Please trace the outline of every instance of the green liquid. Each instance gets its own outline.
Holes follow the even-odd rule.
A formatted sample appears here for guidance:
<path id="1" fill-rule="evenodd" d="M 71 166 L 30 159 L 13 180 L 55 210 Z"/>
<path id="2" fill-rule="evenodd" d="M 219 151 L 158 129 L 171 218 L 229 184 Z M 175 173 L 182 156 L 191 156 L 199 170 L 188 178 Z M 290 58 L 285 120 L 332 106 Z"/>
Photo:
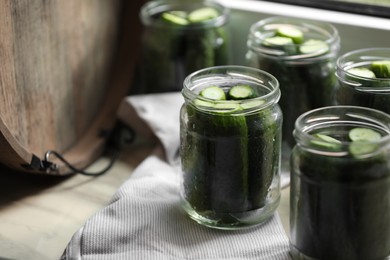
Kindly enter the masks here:
<path id="1" fill-rule="evenodd" d="M 291 241 L 295 249 L 304 255 L 315 259 L 350 260 L 366 260 L 383 259 L 390 255 L 390 226 L 388 222 L 390 218 L 390 159 L 387 154 L 381 153 L 367 159 L 357 159 L 352 156 L 333 157 L 310 153 L 295 147 L 292 155 L 291 198 Z M 339 139 L 347 139 L 348 128 L 346 129 L 339 129 L 331 136 Z"/>
<path id="2" fill-rule="evenodd" d="M 227 113 L 223 114 L 210 113 L 198 110 L 194 107 L 187 105 L 188 123 L 185 130 L 181 132 L 181 150 L 183 177 L 183 195 L 189 206 L 201 216 L 218 221 L 220 225 L 227 225 L 239 222 L 241 217 L 246 217 L 242 213 L 251 212 L 261 209 L 270 203 L 274 203 L 276 199 L 272 195 L 272 183 L 279 170 L 280 146 L 280 133 L 281 119 L 276 117 L 270 109 L 247 114 L 235 115 Z M 232 217 L 231 213 L 239 215 Z"/>

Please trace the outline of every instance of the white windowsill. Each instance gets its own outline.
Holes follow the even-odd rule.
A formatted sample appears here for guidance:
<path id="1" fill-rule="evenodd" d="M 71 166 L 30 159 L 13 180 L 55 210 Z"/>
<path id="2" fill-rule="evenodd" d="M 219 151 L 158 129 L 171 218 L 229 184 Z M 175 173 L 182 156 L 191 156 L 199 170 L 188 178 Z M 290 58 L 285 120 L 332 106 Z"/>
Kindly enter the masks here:
<path id="1" fill-rule="evenodd" d="M 231 9 L 262 13 L 266 13 L 274 15 L 296 17 L 308 19 L 325 21 L 333 23 L 337 23 L 362 27 L 390 30 L 390 19 L 347 13 L 306 7 L 296 6 L 285 4 L 254 0 L 219 0 L 220 3 Z"/>

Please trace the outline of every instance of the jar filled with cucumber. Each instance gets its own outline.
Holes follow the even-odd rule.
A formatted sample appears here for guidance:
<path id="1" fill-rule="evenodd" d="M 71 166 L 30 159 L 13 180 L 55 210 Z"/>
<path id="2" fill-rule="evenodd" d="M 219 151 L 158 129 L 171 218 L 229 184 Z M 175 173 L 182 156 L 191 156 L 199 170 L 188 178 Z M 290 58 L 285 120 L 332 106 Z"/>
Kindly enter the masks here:
<path id="1" fill-rule="evenodd" d="M 200 70 L 188 76 L 184 82 L 184 87 L 182 91 L 185 101 L 180 114 L 180 149 L 182 173 L 181 198 L 183 207 L 190 217 L 199 223 L 206 226 L 219 229 L 237 229 L 262 223 L 271 217 L 279 204 L 280 196 L 280 179 L 279 170 L 281 154 L 281 134 L 282 116 L 281 111 L 277 103 L 280 96 L 279 86 L 277 81 L 272 75 L 254 68 L 238 66 L 218 66 Z"/>
<path id="2" fill-rule="evenodd" d="M 351 106 L 331 106 L 310 111 L 300 116 L 297 120 L 294 133 L 297 143 L 293 150 L 291 158 L 290 218 L 291 252 L 293 259 L 369 260 L 380 259 L 390 259 L 390 226 L 388 222 L 390 218 L 390 115 L 381 111 L 363 107 Z"/>
<path id="3" fill-rule="evenodd" d="M 269 72 L 277 78 L 280 84 L 281 95 L 280 104 L 284 116 L 283 127 L 283 141 L 282 148 L 284 161 L 283 171 L 289 171 L 288 163 L 291 149 L 295 143 L 292 133 L 294 129 L 295 120 L 304 112 L 317 108 L 334 104 L 332 93 L 337 83 L 335 75 L 335 65 L 340 46 L 340 41 L 338 31 L 332 24 L 295 18 L 279 17 L 271 17 L 253 24 L 250 29 L 247 43 L 248 49 L 246 57 L 249 66 Z"/>
<path id="4" fill-rule="evenodd" d="M 140 15 L 144 28 L 141 41 L 142 45 L 141 52 L 135 86 L 136 92 L 143 93 L 149 93 L 179 91 L 182 89 L 184 78 L 191 73 L 206 67 L 228 64 L 230 60 L 229 37 L 227 26 L 229 15 L 228 9 L 216 2 L 212 1 L 191 1 L 169 0 L 159 0 L 157 1 L 150 1 L 141 8 Z"/>
<path id="5" fill-rule="evenodd" d="M 390 48 L 368 48 L 351 51 L 338 58 L 337 63 L 337 76 L 340 84 L 336 87 L 335 95 L 336 103 L 340 105 L 349 105 L 362 106 L 377 109 L 390 114 Z"/>

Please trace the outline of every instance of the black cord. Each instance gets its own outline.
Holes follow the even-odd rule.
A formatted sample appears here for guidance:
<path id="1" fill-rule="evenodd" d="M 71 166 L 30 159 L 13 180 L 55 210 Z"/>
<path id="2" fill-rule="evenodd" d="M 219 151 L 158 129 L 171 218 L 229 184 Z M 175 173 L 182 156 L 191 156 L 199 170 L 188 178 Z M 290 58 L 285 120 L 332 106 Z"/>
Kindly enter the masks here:
<path id="1" fill-rule="evenodd" d="M 114 164 L 118 158 L 119 156 L 119 150 L 114 151 L 110 161 L 108 165 L 103 169 L 97 172 L 88 172 L 82 169 L 80 169 L 74 166 L 70 163 L 59 153 L 55 151 L 51 150 L 50 150 L 45 153 L 45 157 L 44 161 L 48 164 L 50 164 L 50 155 L 53 155 L 61 161 L 70 169 L 75 173 L 77 173 L 88 176 L 99 176 L 105 173 L 110 169 L 111 169 Z"/>
<path id="2" fill-rule="evenodd" d="M 103 169 L 99 171 L 95 172 L 88 172 L 82 169 L 77 168 L 70 163 L 58 152 L 53 150 L 49 150 L 45 153 L 44 160 L 38 164 L 40 169 L 44 170 L 49 173 L 58 171 L 58 166 L 50 161 L 50 156 L 53 155 L 61 161 L 71 170 L 75 173 L 77 173 L 88 176 L 98 176 L 103 174 L 110 170 L 116 161 L 119 157 L 120 151 L 122 150 L 123 146 L 131 144 L 134 140 L 135 133 L 131 128 L 119 121 L 116 125 L 112 131 L 101 131 L 100 136 L 107 139 L 106 147 L 106 151 L 109 150 L 112 154 L 109 164 Z"/>

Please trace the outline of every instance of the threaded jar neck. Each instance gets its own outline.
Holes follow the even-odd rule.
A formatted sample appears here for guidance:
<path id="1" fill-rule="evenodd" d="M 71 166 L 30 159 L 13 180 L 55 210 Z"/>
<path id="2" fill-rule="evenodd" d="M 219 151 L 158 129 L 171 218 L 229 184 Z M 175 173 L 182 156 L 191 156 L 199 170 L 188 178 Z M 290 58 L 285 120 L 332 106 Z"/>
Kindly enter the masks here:
<path id="1" fill-rule="evenodd" d="M 349 131 L 354 128 L 372 129 L 381 135 L 380 139 L 369 141 L 363 141 L 363 147 L 374 147 L 374 149 L 367 149 L 360 154 L 357 158 L 369 158 L 386 150 L 390 149 L 390 115 L 380 111 L 369 108 L 356 106 L 330 106 L 316 109 L 307 112 L 298 117 L 295 124 L 295 129 L 293 134 L 298 146 L 306 151 L 331 157 L 350 157 L 351 153 L 352 141 L 345 139 Z M 319 134 L 340 138 L 336 148 L 333 140 L 319 139 L 315 136 Z"/>
<path id="2" fill-rule="evenodd" d="M 248 49 L 259 55 L 266 56 L 269 58 L 278 59 L 299 63 L 318 61 L 321 61 L 336 58 L 338 52 L 340 48 L 340 38 L 337 29 L 331 24 L 322 22 L 276 16 L 261 20 L 254 24 L 250 27 L 248 39 L 247 43 Z M 288 44 L 287 48 L 275 48 L 275 46 L 270 47 L 265 44 L 265 40 L 270 37 L 275 36 L 276 30 L 281 27 L 291 27 L 299 30 L 303 33 L 306 40 L 311 39 L 320 40 L 325 43 L 324 48 L 320 48 L 316 51 L 304 53 L 297 51 L 290 52 L 289 50 L 300 50 L 305 45 L 310 48 L 310 42 L 296 43 L 295 42 Z M 313 45 L 318 43 L 313 42 Z"/>
<path id="3" fill-rule="evenodd" d="M 211 86 L 217 86 L 226 91 L 233 86 L 240 85 L 247 85 L 252 87 L 255 91 L 257 93 L 255 98 L 246 99 L 244 100 L 213 100 L 213 102 L 221 105 L 214 108 L 202 108 L 196 107 L 206 112 L 215 112 L 219 109 L 226 110 L 225 104 L 233 105 L 234 108 L 239 107 L 241 108 L 232 114 L 238 114 L 249 113 L 261 110 L 267 107 L 277 104 L 280 98 L 280 93 L 279 84 L 276 78 L 272 75 L 264 71 L 254 68 L 242 66 L 237 66 L 231 65 L 229 66 L 219 66 L 206 68 L 190 74 L 184 81 L 182 92 L 183 96 L 187 104 L 194 104 L 193 100 L 199 100 L 207 102 L 211 100 L 200 96 L 200 92 L 205 88 Z"/>
<path id="4" fill-rule="evenodd" d="M 338 58 L 336 63 L 337 67 L 336 72 L 336 76 L 338 77 L 339 81 L 355 89 L 355 90 L 370 93 L 381 93 L 390 94 L 390 78 L 381 78 L 377 77 L 373 78 L 367 77 L 362 76 L 351 73 L 351 69 L 362 68 L 369 68 L 371 63 L 380 60 L 386 60 L 390 61 L 390 48 L 366 48 L 362 49 L 356 50 L 346 53 Z"/>

